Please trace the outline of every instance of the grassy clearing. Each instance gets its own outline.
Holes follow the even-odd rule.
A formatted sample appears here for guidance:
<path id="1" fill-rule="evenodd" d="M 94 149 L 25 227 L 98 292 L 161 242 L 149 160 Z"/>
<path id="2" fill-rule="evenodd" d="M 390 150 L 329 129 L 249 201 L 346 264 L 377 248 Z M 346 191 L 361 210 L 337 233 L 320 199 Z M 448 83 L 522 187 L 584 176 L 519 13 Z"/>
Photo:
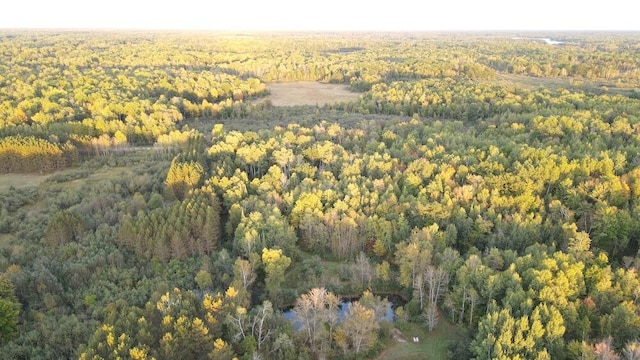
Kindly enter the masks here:
<path id="1" fill-rule="evenodd" d="M 39 186 L 49 175 L 25 174 L 0 174 L 0 192 L 6 191 L 12 187 L 16 188 L 35 187 Z"/>
<path id="2" fill-rule="evenodd" d="M 274 106 L 283 106 L 316 105 L 321 106 L 328 104 L 353 101 L 358 99 L 361 94 L 349 91 L 347 86 L 336 84 L 326 84 L 314 82 L 285 82 L 283 83 L 270 83 L 266 85 L 271 94 L 266 99 L 271 101 Z"/>
<path id="3" fill-rule="evenodd" d="M 399 342 L 393 339 L 388 348 L 386 349 L 375 358 L 378 360 L 388 359 L 407 360 L 412 360 L 445 359 L 448 347 L 452 341 L 457 337 L 456 332 L 455 325 L 451 324 L 445 320 L 441 320 L 441 324 L 433 331 L 429 332 L 422 324 L 412 323 L 404 324 L 400 327 L 401 337 L 407 342 Z M 412 337 L 418 337 L 420 341 L 417 343 L 412 342 Z"/>
<path id="4" fill-rule="evenodd" d="M 106 167 L 98 169 L 91 173 L 88 177 L 84 178 L 77 179 L 71 180 L 67 182 L 62 183 L 65 188 L 70 189 L 81 189 L 82 186 L 87 183 L 96 183 L 100 182 L 113 180 L 119 178 L 131 178 L 132 174 L 132 169 L 129 167 Z"/>
<path id="5" fill-rule="evenodd" d="M 8 191 L 12 187 L 17 189 L 29 187 L 37 187 L 50 178 L 57 179 L 63 179 L 68 176 L 70 180 L 61 180 L 52 182 L 66 189 L 80 189 L 83 184 L 87 182 L 96 182 L 108 180 L 112 180 L 118 178 L 125 178 L 132 175 L 132 167 L 106 167 L 95 170 L 88 176 L 74 177 L 74 174 L 82 170 L 74 168 L 67 169 L 51 174 L 0 174 L 0 192 Z"/>

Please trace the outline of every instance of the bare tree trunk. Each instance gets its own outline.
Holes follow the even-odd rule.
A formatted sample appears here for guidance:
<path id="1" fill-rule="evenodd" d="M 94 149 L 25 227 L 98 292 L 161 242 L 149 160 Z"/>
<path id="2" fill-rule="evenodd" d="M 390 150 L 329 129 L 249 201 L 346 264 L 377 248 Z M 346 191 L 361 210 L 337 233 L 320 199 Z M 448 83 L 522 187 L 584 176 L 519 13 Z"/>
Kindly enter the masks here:
<path id="1" fill-rule="evenodd" d="M 429 331 L 431 331 L 437 327 L 439 320 L 439 316 L 438 309 L 435 303 L 432 303 L 428 304 L 424 314 Z"/>

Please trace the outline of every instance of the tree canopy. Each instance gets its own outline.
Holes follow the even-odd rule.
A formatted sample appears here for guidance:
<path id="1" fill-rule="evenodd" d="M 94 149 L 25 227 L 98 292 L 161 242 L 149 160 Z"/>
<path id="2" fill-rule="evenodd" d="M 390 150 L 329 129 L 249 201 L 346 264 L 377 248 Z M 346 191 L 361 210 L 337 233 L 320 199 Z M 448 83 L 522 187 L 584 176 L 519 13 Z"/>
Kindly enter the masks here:
<path id="1" fill-rule="evenodd" d="M 394 342 L 391 329 L 418 329 L 437 337 L 442 326 L 456 327 L 460 334 L 441 340 L 451 345 L 445 357 L 465 359 L 554 359 L 636 357 L 640 332 L 640 227 L 637 219 L 640 209 L 640 47 L 634 34 L 561 34 L 565 45 L 551 45 L 504 34 L 270 34 L 28 32 L 0 31 L 0 351 L 10 359 L 204 358 L 225 359 L 373 358 Z M 341 84 L 361 95 L 353 101 L 305 106 L 274 106 L 264 98 L 272 82 L 308 81 Z M 394 298 L 395 319 L 388 319 L 390 304 L 385 297 Z M 5 185 L 4 179 L 17 179 L 18 185 Z"/>

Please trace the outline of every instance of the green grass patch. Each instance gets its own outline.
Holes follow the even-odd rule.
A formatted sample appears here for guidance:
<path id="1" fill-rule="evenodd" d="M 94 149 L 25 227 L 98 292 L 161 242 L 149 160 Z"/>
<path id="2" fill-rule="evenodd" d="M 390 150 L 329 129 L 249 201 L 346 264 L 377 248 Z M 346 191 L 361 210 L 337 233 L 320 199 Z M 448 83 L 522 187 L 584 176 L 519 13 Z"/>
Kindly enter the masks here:
<path id="1" fill-rule="evenodd" d="M 397 336 L 407 341 L 405 342 L 399 342 L 395 339 L 391 339 L 389 346 L 375 358 L 379 360 L 388 359 L 406 360 L 445 359 L 448 347 L 457 337 L 456 326 L 441 318 L 439 326 L 434 330 L 429 332 L 423 324 L 413 323 L 402 324 L 398 329 L 402 334 L 396 332 Z M 416 343 L 412 341 L 413 337 L 418 337 L 420 342 Z"/>
<path id="2" fill-rule="evenodd" d="M 86 170 L 80 170 L 73 168 L 69 168 L 58 172 L 47 174 L 20 174 L 16 173 L 4 174 L 0 174 L 0 192 L 5 191 L 13 187 L 17 189 L 29 187 L 37 187 L 44 183 L 64 183 L 81 182 L 89 176 L 97 174 L 98 172 L 91 173 Z"/>
<path id="3" fill-rule="evenodd" d="M 107 166 L 92 170 L 84 170 L 78 169 L 66 171 L 63 173 L 57 173 L 46 180 L 48 184 L 55 184 L 53 186 L 67 190 L 81 190 L 83 185 L 87 183 L 95 183 L 114 180 L 120 178 L 129 179 L 133 177 L 133 171 L 132 167 L 125 166 L 117 167 L 105 167 Z"/>
<path id="4" fill-rule="evenodd" d="M 129 166 L 122 166 L 120 167 L 105 167 L 98 169 L 92 174 L 91 173 L 90 179 L 96 181 L 113 180 L 118 178 L 127 177 L 133 176 L 133 168 Z"/>
<path id="5" fill-rule="evenodd" d="M 0 192 L 9 190 L 11 187 L 15 188 L 36 187 L 40 185 L 49 175 L 23 174 L 16 174 L 13 173 L 9 174 L 0 174 Z"/>

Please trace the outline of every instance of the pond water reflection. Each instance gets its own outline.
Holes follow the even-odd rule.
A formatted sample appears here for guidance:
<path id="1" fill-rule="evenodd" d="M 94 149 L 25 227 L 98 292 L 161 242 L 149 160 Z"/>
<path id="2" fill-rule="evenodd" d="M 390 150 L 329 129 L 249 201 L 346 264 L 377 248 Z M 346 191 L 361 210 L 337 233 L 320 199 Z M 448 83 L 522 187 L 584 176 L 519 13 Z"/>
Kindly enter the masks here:
<path id="1" fill-rule="evenodd" d="M 380 320 L 385 320 L 391 322 L 395 319 L 394 306 L 390 301 L 386 300 L 386 304 L 379 309 L 380 315 Z M 349 313 L 349 307 L 352 302 L 353 301 L 357 301 L 357 299 L 353 299 L 352 301 L 343 301 L 340 304 L 338 310 L 338 322 L 342 322 L 346 318 Z M 295 315 L 292 308 L 283 312 L 284 317 L 290 321 L 291 321 L 295 330 L 300 330 L 301 325 L 296 319 Z"/>

